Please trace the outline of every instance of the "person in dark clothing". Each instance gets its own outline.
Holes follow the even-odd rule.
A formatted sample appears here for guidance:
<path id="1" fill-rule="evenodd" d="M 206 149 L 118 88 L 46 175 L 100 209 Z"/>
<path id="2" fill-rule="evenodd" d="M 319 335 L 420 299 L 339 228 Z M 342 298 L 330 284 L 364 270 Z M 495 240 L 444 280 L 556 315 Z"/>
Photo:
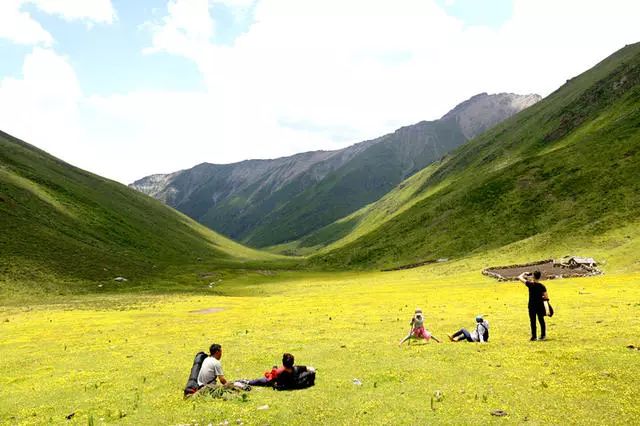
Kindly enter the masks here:
<path id="1" fill-rule="evenodd" d="M 541 275 L 540 271 L 534 271 L 532 275 L 530 272 L 524 272 L 517 278 L 528 287 L 529 293 L 528 309 L 529 313 L 531 332 L 531 341 L 542 340 L 546 340 L 546 326 L 544 318 L 545 314 L 545 301 L 549 300 L 546 287 L 539 281 Z M 540 326 L 540 337 L 538 340 L 537 338 L 536 316 Z"/>
<path id="2" fill-rule="evenodd" d="M 294 369 L 294 356 L 288 353 L 284 353 L 282 359 L 282 367 L 279 368 L 275 365 L 271 370 L 264 373 L 264 376 L 258 379 L 247 381 L 248 384 L 252 386 L 272 386 L 278 377 L 282 376 L 284 377 L 293 373 Z"/>

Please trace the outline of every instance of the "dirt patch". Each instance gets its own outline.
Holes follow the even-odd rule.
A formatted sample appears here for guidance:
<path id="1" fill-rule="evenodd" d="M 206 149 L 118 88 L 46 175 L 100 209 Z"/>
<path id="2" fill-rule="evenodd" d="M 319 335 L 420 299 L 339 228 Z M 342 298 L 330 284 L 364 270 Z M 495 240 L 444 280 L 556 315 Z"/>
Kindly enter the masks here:
<path id="1" fill-rule="evenodd" d="M 201 279 L 218 278 L 222 276 L 223 275 L 219 272 L 201 272 L 203 273 L 198 273 L 198 277 Z"/>
<path id="2" fill-rule="evenodd" d="M 436 263 L 440 263 L 448 261 L 448 258 L 440 258 L 442 259 L 432 260 L 427 260 L 420 262 L 411 264 L 403 265 L 397 267 L 386 269 L 381 270 L 381 272 L 386 272 L 402 270 L 417 268 L 423 266 L 430 264 Z"/>
<path id="3" fill-rule="evenodd" d="M 525 272 L 532 272 L 536 270 L 541 272 L 541 280 L 547 280 L 559 278 L 581 277 L 598 275 L 602 273 L 600 270 L 594 267 L 582 266 L 577 266 L 573 267 L 557 262 L 551 259 L 523 264 L 491 267 L 482 271 L 483 274 L 497 279 L 500 281 L 515 281 L 519 275 Z"/>
<path id="4" fill-rule="evenodd" d="M 220 312 L 224 310 L 224 308 L 216 307 L 213 307 L 209 308 L 198 310 L 189 311 L 189 313 L 204 314 L 209 314 L 216 313 Z"/>

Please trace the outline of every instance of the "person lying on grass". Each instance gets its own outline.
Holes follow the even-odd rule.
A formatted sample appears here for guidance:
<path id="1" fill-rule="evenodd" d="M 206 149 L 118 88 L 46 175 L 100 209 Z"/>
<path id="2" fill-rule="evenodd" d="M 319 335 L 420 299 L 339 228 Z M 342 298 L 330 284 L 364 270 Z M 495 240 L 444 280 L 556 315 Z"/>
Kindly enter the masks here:
<path id="1" fill-rule="evenodd" d="M 456 342 L 465 340 L 469 342 L 487 342 L 489 337 L 489 325 L 487 321 L 482 318 L 481 314 L 475 317 L 476 323 L 474 331 L 470 332 L 465 328 L 461 329 L 452 335 L 448 334 L 449 341 Z"/>
<path id="2" fill-rule="evenodd" d="M 282 367 L 278 368 L 279 367 L 275 366 L 270 370 L 265 372 L 263 377 L 257 379 L 251 380 L 246 381 L 246 383 L 252 386 L 272 386 L 277 378 L 283 373 L 288 374 L 292 374 L 294 370 L 293 371 L 294 361 L 294 356 L 289 353 L 284 353 L 282 357 Z"/>
<path id="3" fill-rule="evenodd" d="M 263 377 L 253 380 L 241 380 L 241 382 L 251 386 L 267 386 L 282 390 L 300 389 L 314 385 L 315 379 L 315 368 L 310 366 L 294 365 L 294 356 L 289 353 L 284 353 L 282 359 L 283 366 L 279 368 L 275 366 L 269 371 L 265 372 Z"/>
<path id="4" fill-rule="evenodd" d="M 403 339 L 399 342 L 399 346 L 406 341 L 413 338 L 423 339 L 428 342 L 432 337 L 438 344 L 440 341 L 428 331 L 426 329 L 424 325 L 424 317 L 421 309 L 417 308 L 410 322 L 411 329 L 408 335 Z"/>

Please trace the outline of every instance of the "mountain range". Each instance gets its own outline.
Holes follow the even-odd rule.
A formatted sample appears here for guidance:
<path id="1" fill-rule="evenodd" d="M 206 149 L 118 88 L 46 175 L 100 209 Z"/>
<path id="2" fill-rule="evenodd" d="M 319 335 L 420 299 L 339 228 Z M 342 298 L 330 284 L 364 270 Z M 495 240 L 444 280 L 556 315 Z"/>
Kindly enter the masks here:
<path id="1" fill-rule="evenodd" d="M 539 101 L 539 95 L 520 95 L 505 93 L 490 95 L 482 92 L 457 106 L 438 120 L 422 122 L 401 128 L 390 134 L 356 144 L 340 150 L 308 152 L 272 160 L 252 160 L 223 165 L 204 163 L 189 169 L 173 173 L 148 176 L 133 183 L 131 187 L 156 198 L 216 231 L 233 239 L 255 247 L 267 247 L 299 239 L 379 199 L 404 180 L 486 130 Z"/>

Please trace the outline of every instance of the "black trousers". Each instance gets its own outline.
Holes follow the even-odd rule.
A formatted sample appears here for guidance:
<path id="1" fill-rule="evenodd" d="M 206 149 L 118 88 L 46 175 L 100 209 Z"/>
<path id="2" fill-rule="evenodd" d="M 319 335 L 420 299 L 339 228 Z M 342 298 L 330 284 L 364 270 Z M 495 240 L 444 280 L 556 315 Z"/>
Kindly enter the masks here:
<path id="1" fill-rule="evenodd" d="M 455 339 L 460 336 L 464 336 L 465 339 L 469 342 L 474 342 L 469 331 L 467 329 L 463 328 L 462 329 L 453 334 L 452 337 Z"/>
<path id="2" fill-rule="evenodd" d="M 540 324 L 541 334 L 541 338 L 546 336 L 546 326 L 544 318 L 545 314 L 544 307 L 540 308 L 533 307 L 529 307 L 529 313 L 531 332 L 531 337 L 536 339 L 537 330 L 536 317 Z"/>

